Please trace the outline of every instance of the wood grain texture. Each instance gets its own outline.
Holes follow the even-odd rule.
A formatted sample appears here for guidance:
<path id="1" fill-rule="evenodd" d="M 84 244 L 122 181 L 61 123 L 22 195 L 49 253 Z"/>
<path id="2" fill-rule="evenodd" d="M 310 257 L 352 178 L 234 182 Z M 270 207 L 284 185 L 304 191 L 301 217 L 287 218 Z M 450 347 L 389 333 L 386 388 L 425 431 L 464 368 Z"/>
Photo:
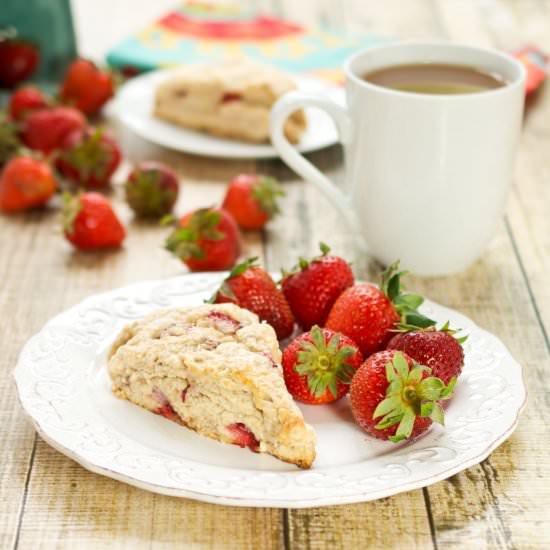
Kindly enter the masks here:
<path id="1" fill-rule="evenodd" d="M 88 472 L 49 447 L 35 435 L 19 408 L 10 374 L 22 344 L 50 317 L 88 295 L 140 280 L 166 277 L 185 272 L 184 266 L 161 248 L 167 229 L 134 221 L 123 202 L 120 185 L 128 169 L 128 163 L 118 172 L 113 197 L 116 207 L 129 226 L 128 238 L 122 251 L 96 254 L 74 253 L 59 234 L 56 209 L 19 216 L 0 216 L 0 311 L 5 314 L 0 337 L 0 437 L 0 548 L 8 548 L 253 548 L 322 549 L 326 548 L 421 549 L 427 548 L 534 549 L 550 547 L 550 527 L 544 516 L 550 505 L 548 438 L 544 426 L 550 422 L 550 383 L 546 377 L 550 366 L 550 287 L 546 281 L 550 266 L 550 172 L 548 158 L 550 139 L 550 89 L 544 89 L 529 104 L 507 216 L 483 258 L 464 273 L 444 278 L 410 278 L 408 286 L 463 312 L 485 328 L 499 335 L 525 368 L 530 402 L 515 434 L 483 463 L 429 488 L 365 504 L 291 511 L 224 507 L 155 495 Z M 532 41 L 550 52 L 550 2 L 536 0 L 348 0 L 336 2 L 329 0 L 262 0 L 261 7 L 304 23 L 329 23 L 341 29 L 405 38 L 444 38 L 503 49 Z M 298 255 L 313 255 L 322 239 L 352 262 L 357 277 L 376 279 L 381 266 L 356 251 L 345 225 L 327 200 L 278 161 L 233 161 L 197 157 L 162 150 L 115 127 L 129 162 L 150 157 L 165 161 L 176 169 L 181 178 L 183 191 L 177 206 L 178 213 L 220 201 L 225 182 L 240 171 L 263 172 L 281 177 L 286 188 L 282 216 L 272 222 L 265 232 L 244 234 L 243 256 L 260 255 L 271 270 L 290 266 Z M 342 149 L 334 147 L 308 155 L 329 177 L 342 181 Z"/>

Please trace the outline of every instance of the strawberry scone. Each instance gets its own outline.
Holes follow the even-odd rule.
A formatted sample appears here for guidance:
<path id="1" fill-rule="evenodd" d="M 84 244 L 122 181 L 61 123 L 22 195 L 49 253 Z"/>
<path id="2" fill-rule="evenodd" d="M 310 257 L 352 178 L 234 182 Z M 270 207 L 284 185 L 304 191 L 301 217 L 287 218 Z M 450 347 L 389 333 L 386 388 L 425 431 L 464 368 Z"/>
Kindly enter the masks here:
<path id="1" fill-rule="evenodd" d="M 206 132 L 217 136 L 259 143 L 269 141 L 269 117 L 271 108 L 277 99 L 287 92 L 297 88 L 292 78 L 274 67 L 244 59 L 226 61 L 215 64 L 190 64 L 175 68 L 168 78 L 157 87 L 155 95 L 154 116 L 178 125 Z M 284 127 L 285 136 L 293 143 L 297 143 L 306 127 L 306 120 L 303 110 L 298 110 L 286 120 Z"/>
<path id="2" fill-rule="evenodd" d="M 314 460 L 316 438 L 313 429 L 307 424 L 286 388 L 280 364 L 281 356 L 274 330 L 268 324 L 259 322 L 256 315 L 233 304 L 206 305 L 160 310 L 125 327 L 118 336 L 109 353 L 108 368 L 115 395 L 177 422 L 215 440 L 247 447 L 256 452 L 264 452 L 303 468 L 309 468 Z"/>

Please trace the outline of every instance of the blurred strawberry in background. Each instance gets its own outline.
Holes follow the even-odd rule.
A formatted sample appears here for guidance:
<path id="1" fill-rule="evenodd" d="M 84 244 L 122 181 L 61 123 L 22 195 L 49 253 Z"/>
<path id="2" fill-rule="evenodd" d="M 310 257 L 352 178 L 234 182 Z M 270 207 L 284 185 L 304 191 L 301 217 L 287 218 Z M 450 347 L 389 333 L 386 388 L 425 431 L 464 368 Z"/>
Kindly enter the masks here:
<path id="1" fill-rule="evenodd" d="M 34 72 L 39 62 L 40 57 L 38 47 L 33 43 L 20 38 L 12 38 L 4 36 L 0 33 L 0 86 L 8 88 L 12 88 L 21 82 L 29 78 Z"/>
<path id="2" fill-rule="evenodd" d="M 65 104 L 75 107 L 87 115 L 91 115 L 96 114 L 107 101 L 113 96 L 114 90 L 114 84 L 112 75 L 108 72 L 100 69 L 92 62 L 88 60 L 79 58 L 73 61 L 67 70 L 61 86 L 60 97 Z"/>
<path id="3" fill-rule="evenodd" d="M 10 98 L 8 104 L 8 111 L 12 119 L 16 121 L 21 121 L 29 114 L 34 111 L 48 107 L 48 99 L 40 89 L 34 86 L 24 86 L 14 91 Z"/>
<path id="4" fill-rule="evenodd" d="M 115 213 L 109 201 L 102 195 L 96 192 L 88 192 L 73 196 L 69 193 L 64 193 L 63 220 L 63 228 L 65 236 L 70 243 L 77 248 L 83 250 L 91 250 L 117 247 L 121 245 L 126 235 L 125 229 Z"/>
<path id="5" fill-rule="evenodd" d="M 178 177 L 173 170 L 164 164 L 154 161 L 145 161 L 137 164 L 129 175 L 125 185 L 126 200 L 134 212 L 140 217 L 159 218 L 170 213 L 178 197 L 179 187 Z"/>
<path id="6" fill-rule="evenodd" d="M 75 184 L 88 188 L 99 188 L 109 186 L 112 175 L 119 165 L 121 160 L 121 151 L 116 141 L 107 131 L 97 128 L 89 127 L 85 129 L 78 129 L 65 135 L 60 147 L 55 163 L 57 170 L 64 176 Z"/>
<path id="7" fill-rule="evenodd" d="M 277 199 L 285 194 L 276 178 L 254 174 L 240 174 L 229 182 L 222 207 L 232 214 L 239 226 L 244 229 L 260 229 L 274 216 L 279 212 Z"/>
<path id="8" fill-rule="evenodd" d="M 55 178 L 48 164 L 40 159 L 29 156 L 18 156 L 11 159 L 6 165 L 0 175 L 0 210 L 7 212 L 14 212 L 44 205 L 54 193 L 57 187 Z"/>
<path id="9" fill-rule="evenodd" d="M 233 267 L 240 253 L 240 233 L 237 225 L 231 214 L 220 208 L 201 208 L 190 212 L 182 217 L 178 225 L 165 241 L 165 248 L 181 259 L 191 271 L 210 271 L 223 270 Z"/>
<path id="10" fill-rule="evenodd" d="M 70 107 L 56 107 L 48 109 L 42 109 L 37 111 L 31 112 L 24 121 L 21 137 L 24 144 L 29 148 L 41 151 L 42 153 L 47 154 L 60 147 L 68 134 L 77 130 L 82 130 L 86 125 L 86 119 L 82 113 L 78 110 Z"/>

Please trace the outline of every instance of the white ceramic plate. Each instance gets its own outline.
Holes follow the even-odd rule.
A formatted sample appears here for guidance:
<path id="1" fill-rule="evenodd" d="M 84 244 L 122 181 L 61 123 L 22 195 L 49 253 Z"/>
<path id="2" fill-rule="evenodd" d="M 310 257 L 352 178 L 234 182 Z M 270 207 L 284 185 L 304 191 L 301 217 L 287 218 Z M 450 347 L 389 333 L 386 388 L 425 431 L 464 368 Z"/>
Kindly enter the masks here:
<path id="1" fill-rule="evenodd" d="M 241 141 L 219 138 L 184 128 L 160 120 L 152 116 L 154 93 L 159 83 L 166 79 L 170 70 L 166 69 L 151 72 L 131 79 L 120 89 L 115 99 L 108 107 L 107 115 L 118 117 L 121 122 L 141 137 L 162 146 L 181 151 L 204 156 L 231 158 L 278 158 L 278 154 L 271 144 L 252 144 Z M 337 132 L 333 122 L 327 114 L 317 109 L 306 109 L 308 126 L 297 147 L 300 152 L 309 152 L 329 146 L 337 142 Z M 340 102 L 344 103 L 344 93 L 342 89 L 317 79 L 297 75 L 295 79 L 299 90 L 327 95 Z"/>
<path id="2" fill-rule="evenodd" d="M 453 326 L 462 327 L 469 336 L 465 346 L 465 368 L 446 412 L 446 427 L 434 426 L 423 438 L 399 445 L 370 439 L 352 420 L 347 398 L 332 406 L 301 406 L 306 420 L 314 426 L 318 437 L 318 456 L 311 470 L 304 471 L 269 456 L 213 441 L 111 395 L 106 368 L 106 350 L 123 325 L 161 307 L 201 304 L 212 293 L 225 274 L 209 273 L 186 275 L 162 281 L 147 281 L 93 296 L 49 321 L 23 348 L 14 374 L 22 406 L 43 439 L 90 470 L 154 492 L 230 505 L 296 508 L 366 501 L 425 486 L 446 478 L 481 461 L 513 432 L 526 398 L 521 368 L 499 340 L 459 313 L 428 301 L 422 310 L 441 322 L 449 319 Z"/>

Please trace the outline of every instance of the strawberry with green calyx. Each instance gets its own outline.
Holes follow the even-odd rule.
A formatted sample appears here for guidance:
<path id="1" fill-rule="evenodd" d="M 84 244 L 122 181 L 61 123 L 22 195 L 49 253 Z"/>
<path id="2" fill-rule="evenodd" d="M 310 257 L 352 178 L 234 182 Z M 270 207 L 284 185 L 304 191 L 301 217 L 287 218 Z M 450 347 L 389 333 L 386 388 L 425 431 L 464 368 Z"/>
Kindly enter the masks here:
<path id="1" fill-rule="evenodd" d="M 356 342 L 365 357 L 385 348 L 392 335 L 392 331 L 400 322 L 420 327 L 427 327 L 436 323 L 432 320 L 421 314 L 417 309 L 424 300 L 421 296 L 402 292 L 400 280 L 404 273 L 398 271 L 398 262 L 394 262 L 383 274 L 380 287 L 367 283 L 356 284 L 346 289 L 337 299 L 331 309 L 326 322 L 326 327 L 346 335 Z"/>
<path id="2" fill-rule="evenodd" d="M 231 213 L 240 227 L 244 229 L 261 229 L 267 222 L 280 211 L 278 206 L 277 199 L 285 194 L 276 178 L 254 174 L 241 174 L 229 182 L 223 202 L 222 207 Z"/>
<path id="3" fill-rule="evenodd" d="M 126 236 L 124 227 L 114 212 L 110 203 L 103 195 L 95 192 L 82 193 L 74 196 L 67 192 L 63 196 L 64 203 L 63 208 L 63 231 L 67 240 L 77 248 L 83 250 L 90 250 L 119 247 Z"/>
<path id="4" fill-rule="evenodd" d="M 272 326 L 276 333 L 278 339 L 284 339 L 292 333 L 294 326 L 294 318 L 284 296 L 270 276 L 264 269 L 256 265 L 257 258 L 251 258 L 233 268 L 233 269 L 209 301 L 215 303 L 232 302 L 257 314 L 259 318 Z"/>
<path id="5" fill-rule="evenodd" d="M 90 189 L 105 187 L 110 184 L 111 176 L 118 167 L 121 160 L 121 151 L 116 141 L 107 131 L 97 128 L 89 127 L 85 129 L 79 129 L 68 134 L 62 141 L 60 150 L 55 160 L 55 165 L 59 173 L 74 183 Z"/>
<path id="6" fill-rule="evenodd" d="M 235 264 L 240 252 L 240 234 L 236 223 L 231 215 L 221 208 L 200 208 L 185 215 L 180 219 L 179 224 L 168 237 L 165 242 L 165 248 L 183 261 L 191 271 L 211 271 L 224 270 L 230 268 Z"/>
<path id="7" fill-rule="evenodd" d="M 129 205 L 136 214 L 141 217 L 158 218 L 170 213 L 178 197 L 179 187 L 178 177 L 171 168 L 159 162 L 153 161 L 145 161 L 137 164 L 130 174 L 125 184 L 126 199 Z"/>
<path id="8" fill-rule="evenodd" d="M 418 436 L 426 431 L 433 421 L 444 424 L 444 413 L 439 401 L 450 399 L 457 379 L 452 379 L 447 386 L 440 378 L 432 376 L 429 368 L 415 363 L 413 359 L 400 351 L 388 350 L 373 354 L 357 371 L 351 383 L 350 396 L 352 412 L 359 425 L 368 433 L 376 438 L 389 440 L 395 443 Z"/>
<path id="9" fill-rule="evenodd" d="M 418 362 L 430 368 L 433 374 L 447 384 L 454 378 L 458 378 L 462 370 L 464 362 L 464 353 L 462 345 L 468 336 L 458 337 L 453 336 L 459 331 L 449 327 L 448 321 L 439 330 L 433 326 L 422 329 L 408 325 L 398 325 L 396 334 L 389 342 L 387 348 L 404 352 Z"/>
<path id="10" fill-rule="evenodd" d="M 293 340 L 284 350 L 282 362 L 284 376 L 287 389 L 296 400 L 311 404 L 320 404 L 333 402 L 345 395 L 348 391 L 355 372 L 360 366 L 363 358 L 359 350 L 352 340 L 341 334 L 315 326 L 308 332 L 302 334 Z"/>
<path id="11" fill-rule="evenodd" d="M 345 289 L 353 285 L 354 279 L 350 266 L 344 259 L 330 254 L 330 248 L 324 243 L 320 243 L 321 254 L 309 261 L 300 257 L 298 263 L 290 272 L 283 271 L 283 277 L 281 283 L 281 287 L 297 321 L 304 330 L 308 330 L 315 324 L 323 326 L 332 306 L 336 300 Z"/>

